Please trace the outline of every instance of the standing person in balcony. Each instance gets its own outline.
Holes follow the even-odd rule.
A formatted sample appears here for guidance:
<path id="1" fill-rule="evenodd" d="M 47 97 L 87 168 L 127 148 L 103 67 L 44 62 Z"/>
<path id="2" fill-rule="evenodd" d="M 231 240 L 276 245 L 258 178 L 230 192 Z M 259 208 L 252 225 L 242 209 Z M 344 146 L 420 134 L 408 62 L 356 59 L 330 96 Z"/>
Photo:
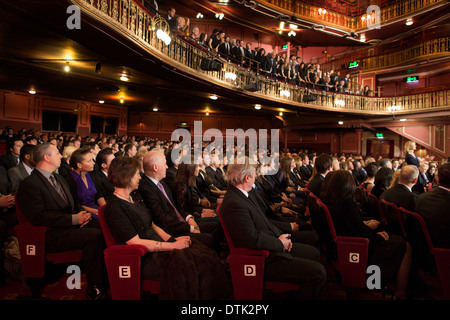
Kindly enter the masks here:
<path id="1" fill-rule="evenodd" d="M 176 19 L 175 20 L 176 9 L 172 7 L 170 7 L 165 18 L 168 22 L 170 30 L 170 31 L 175 32 L 177 32 L 178 27 L 178 23 Z"/>

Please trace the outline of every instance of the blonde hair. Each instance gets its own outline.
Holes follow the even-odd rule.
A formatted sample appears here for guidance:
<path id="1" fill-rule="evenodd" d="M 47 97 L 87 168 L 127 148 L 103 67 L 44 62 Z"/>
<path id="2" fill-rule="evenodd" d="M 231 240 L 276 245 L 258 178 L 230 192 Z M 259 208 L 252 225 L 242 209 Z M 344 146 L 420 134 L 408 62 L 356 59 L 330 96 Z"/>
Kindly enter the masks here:
<path id="1" fill-rule="evenodd" d="M 77 148 L 73 146 L 66 146 L 63 151 L 62 153 L 62 157 L 68 160 L 69 160 L 73 152 L 78 149 L 79 148 Z"/>
<path id="2" fill-rule="evenodd" d="M 413 145 L 416 144 L 414 141 L 408 141 L 405 143 L 404 150 L 407 153 L 411 150 Z"/>

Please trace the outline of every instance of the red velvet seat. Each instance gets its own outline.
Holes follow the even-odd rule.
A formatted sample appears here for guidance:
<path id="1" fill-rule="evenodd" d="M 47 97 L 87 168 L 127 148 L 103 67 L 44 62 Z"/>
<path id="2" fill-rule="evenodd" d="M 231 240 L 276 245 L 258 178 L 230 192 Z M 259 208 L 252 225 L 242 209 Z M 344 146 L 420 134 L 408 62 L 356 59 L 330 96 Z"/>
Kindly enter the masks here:
<path id="1" fill-rule="evenodd" d="M 265 250 L 255 250 L 244 248 L 236 248 L 232 240 L 226 225 L 223 220 L 219 211 L 221 204 L 217 208 L 217 213 L 220 219 L 226 238 L 230 252 L 229 257 L 229 262 L 234 293 L 234 298 L 237 300 L 261 300 L 262 298 L 263 289 L 271 290 L 273 292 L 278 292 L 295 291 L 299 290 L 299 285 L 297 284 L 282 282 L 264 281 L 264 268 L 265 258 L 269 256 L 269 251 Z"/>
<path id="2" fill-rule="evenodd" d="M 45 271 L 46 261 L 49 261 L 55 264 L 62 264 L 76 262 L 80 262 L 82 258 L 82 250 L 73 250 L 55 253 L 46 253 L 45 246 L 45 234 L 48 228 L 43 226 L 35 226 L 30 223 L 23 214 L 16 199 L 15 206 L 18 219 L 18 224 L 14 228 L 18 239 L 21 258 L 23 276 L 28 279 L 39 279 L 44 277 Z M 32 298 L 40 298 L 40 288 L 37 286 L 35 281 L 30 281 L 29 283 L 32 293 Z"/>
<path id="3" fill-rule="evenodd" d="M 399 235 L 401 235 L 404 239 L 408 238 L 406 233 L 404 223 L 405 225 L 405 220 L 398 207 L 394 203 L 386 201 L 385 199 L 381 199 L 381 205 L 387 224 L 386 222 L 389 232 Z"/>
<path id="4" fill-rule="evenodd" d="M 320 239 L 324 245 L 328 256 L 332 263 L 334 268 L 340 275 L 343 286 L 347 288 L 364 288 L 366 285 L 366 278 L 369 242 L 368 238 L 357 237 L 337 236 L 331 216 L 327 207 L 320 199 L 310 192 L 308 193 L 308 206 L 310 206 L 311 221 L 314 227 L 317 231 Z"/>
<path id="5" fill-rule="evenodd" d="M 146 291 L 155 294 L 159 293 L 160 282 L 156 280 L 141 280 L 141 257 L 147 253 L 147 248 L 142 245 L 122 245 L 118 244 L 111 234 L 110 230 L 105 220 L 104 215 L 105 204 L 98 209 L 98 215 L 107 247 L 104 251 L 104 256 L 113 300 L 140 300 L 142 291 Z"/>
<path id="6" fill-rule="evenodd" d="M 399 211 L 410 217 L 414 218 L 419 224 L 431 253 L 434 257 L 441 286 L 444 298 L 448 301 L 450 298 L 450 249 L 444 248 L 436 248 L 433 244 L 427 225 L 424 219 L 418 213 L 407 210 L 400 206 Z"/>

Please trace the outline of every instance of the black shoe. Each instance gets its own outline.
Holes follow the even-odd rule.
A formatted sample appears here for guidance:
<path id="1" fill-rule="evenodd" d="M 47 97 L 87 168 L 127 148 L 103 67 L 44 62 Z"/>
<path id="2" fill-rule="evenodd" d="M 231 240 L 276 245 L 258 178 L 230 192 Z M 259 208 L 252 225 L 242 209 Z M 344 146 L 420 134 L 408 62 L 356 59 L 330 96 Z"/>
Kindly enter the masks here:
<path id="1" fill-rule="evenodd" d="M 88 285 L 85 296 L 86 296 L 86 299 L 91 300 L 110 300 L 110 298 L 105 291 L 100 289 L 98 286 L 94 286 Z"/>

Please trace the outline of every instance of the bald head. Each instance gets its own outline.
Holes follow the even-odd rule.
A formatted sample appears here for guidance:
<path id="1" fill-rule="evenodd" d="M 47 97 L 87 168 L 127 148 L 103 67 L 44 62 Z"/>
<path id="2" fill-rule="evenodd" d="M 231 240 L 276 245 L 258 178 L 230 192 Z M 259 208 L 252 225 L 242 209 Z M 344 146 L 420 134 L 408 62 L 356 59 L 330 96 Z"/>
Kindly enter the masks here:
<path id="1" fill-rule="evenodd" d="M 166 161 L 164 154 L 158 151 L 149 151 L 144 155 L 143 160 L 143 168 L 145 175 L 149 176 L 159 181 L 165 177 L 167 168 Z"/>
<path id="2" fill-rule="evenodd" d="M 413 165 L 407 165 L 402 167 L 400 172 L 399 183 L 411 186 L 415 184 L 418 177 L 419 171 L 417 167 Z"/>

